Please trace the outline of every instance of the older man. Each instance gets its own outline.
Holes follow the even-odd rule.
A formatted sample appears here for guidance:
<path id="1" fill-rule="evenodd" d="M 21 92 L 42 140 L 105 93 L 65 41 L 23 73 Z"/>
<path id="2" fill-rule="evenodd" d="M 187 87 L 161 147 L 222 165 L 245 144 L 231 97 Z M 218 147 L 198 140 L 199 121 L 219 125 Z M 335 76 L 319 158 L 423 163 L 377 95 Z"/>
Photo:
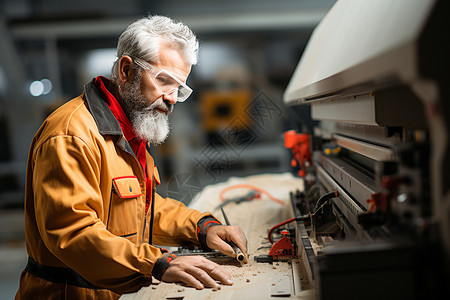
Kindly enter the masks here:
<path id="1" fill-rule="evenodd" d="M 119 38 L 116 61 L 113 66 L 111 78 L 97 77 L 87 84 L 82 95 L 66 103 L 47 118 L 33 139 L 28 159 L 25 202 L 26 241 L 29 261 L 21 277 L 17 299 L 117 299 L 121 294 L 134 291 L 151 283 L 151 277 L 168 282 L 182 282 L 198 289 L 217 286 L 217 282 L 232 284 L 230 275 L 217 264 L 198 256 L 177 257 L 151 244 L 173 246 L 188 243 L 219 250 L 232 257 L 234 253 L 228 242 L 233 242 L 246 254 L 246 239 L 239 227 L 222 225 L 212 215 L 187 208 L 180 202 L 168 198 L 164 199 L 154 192 L 160 180 L 154 162 L 148 151 L 150 144 L 162 144 L 169 132 L 168 118 L 176 101 L 185 101 L 192 91 L 185 83 L 193 65 L 197 62 L 198 42 L 189 28 L 166 17 L 151 16 L 132 23 Z"/>

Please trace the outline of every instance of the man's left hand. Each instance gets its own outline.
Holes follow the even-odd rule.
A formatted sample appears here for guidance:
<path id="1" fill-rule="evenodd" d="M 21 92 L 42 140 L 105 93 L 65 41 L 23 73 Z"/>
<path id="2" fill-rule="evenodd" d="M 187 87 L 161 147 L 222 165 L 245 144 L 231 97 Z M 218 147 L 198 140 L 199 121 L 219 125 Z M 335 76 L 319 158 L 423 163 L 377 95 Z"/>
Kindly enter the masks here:
<path id="1" fill-rule="evenodd" d="M 234 243 L 242 252 L 245 256 L 244 262 L 247 263 L 247 240 L 243 232 L 238 226 L 234 226 L 218 225 L 219 226 L 214 226 L 209 229 L 206 236 L 206 242 L 208 247 L 219 251 L 229 256 L 234 257 L 237 255 L 229 243 Z"/>

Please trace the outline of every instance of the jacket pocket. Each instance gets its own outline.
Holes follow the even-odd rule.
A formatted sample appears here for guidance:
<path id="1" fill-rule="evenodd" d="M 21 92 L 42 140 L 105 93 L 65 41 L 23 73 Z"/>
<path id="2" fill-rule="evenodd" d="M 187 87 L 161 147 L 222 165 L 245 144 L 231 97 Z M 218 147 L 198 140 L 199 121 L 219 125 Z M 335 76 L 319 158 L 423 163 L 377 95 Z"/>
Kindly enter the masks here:
<path id="1" fill-rule="evenodd" d="M 107 229 L 114 234 L 120 236 L 128 238 L 132 240 L 134 239 L 137 233 L 137 223 L 138 219 L 137 202 L 138 197 L 142 196 L 142 192 L 140 186 L 139 181 L 136 176 L 126 176 L 122 177 L 112 178 L 112 190 L 109 211 L 109 215 L 107 223 Z"/>

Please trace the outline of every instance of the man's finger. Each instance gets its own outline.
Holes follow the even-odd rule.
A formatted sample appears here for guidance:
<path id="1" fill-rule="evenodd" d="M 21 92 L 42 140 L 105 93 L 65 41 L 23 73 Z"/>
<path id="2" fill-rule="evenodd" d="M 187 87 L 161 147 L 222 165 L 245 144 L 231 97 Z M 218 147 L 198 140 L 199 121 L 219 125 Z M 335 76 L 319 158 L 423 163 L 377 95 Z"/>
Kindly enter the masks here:
<path id="1" fill-rule="evenodd" d="M 233 242 L 234 242 L 236 246 L 240 248 L 242 252 L 246 254 L 247 252 L 247 240 L 244 234 L 240 228 L 238 228 L 239 232 L 238 234 L 232 235 Z"/>
<path id="2" fill-rule="evenodd" d="M 236 257 L 236 253 L 232 246 L 237 246 L 241 250 L 245 257 L 245 261 L 247 261 L 247 241 L 244 234 L 240 228 L 236 226 L 215 226 L 210 229 L 207 237 L 207 241 L 208 245 L 211 249 L 215 249 L 220 251 L 225 254 L 232 257 Z"/>
<path id="3" fill-rule="evenodd" d="M 178 279 L 173 281 L 179 281 L 184 283 L 188 286 L 191 286 L 199 290 L 203 289 L 204 287 L 204 285 L 194 276 L 189 273 L 185 272 L 186 271 L 182 271 L 177 274 L 178 275 Z"/>
<path id="4" fill-rule="evenodd" d="M 216 280 L 217 280 L 224 284 L 228 285 L 232 285 L 231 277 L 221 266 L 211 261 L 209 263 L 202 266 L 203 270 L 207 272 L 210 276 Z"/>
<path id="5" fill-rule="evenodd" d="M 207 287 L 216 288 L 220 287 L 219 286 L 216 282 L 202 267 L 193 266 L 189 268 L 186 271 L 200 281 Z"/>
<path id="6" fill-rule="evenodd" d="M 237 256 L 236 255 L 234 250 L 230 244 L 226 242 L 219 238 L 217 238 L 215 242 L 215 248 L 226 255 L 233 257 Z"/>

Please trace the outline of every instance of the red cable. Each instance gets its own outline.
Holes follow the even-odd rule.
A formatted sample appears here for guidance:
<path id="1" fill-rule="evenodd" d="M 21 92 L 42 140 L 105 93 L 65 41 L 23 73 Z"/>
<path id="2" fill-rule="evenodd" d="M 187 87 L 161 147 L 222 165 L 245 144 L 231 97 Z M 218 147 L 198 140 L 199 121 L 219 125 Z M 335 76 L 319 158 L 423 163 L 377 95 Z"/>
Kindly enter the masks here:
<path id="1" fill-rule="evenodd" d="M 269 230 L 268 235 L 268 239 L 271 244 L 273 244 L 272 233 L 275 229 L 281 226 L 294 221 L 296 220 L 295 216 L 294 218 L 292 218 L 282 222 L 282 223 L 276 225 Z"/>
<path id="2" fill-rule="evenodd" d="M 238 184 L 236 185 L 230 186 L 224 189 L 220 192 L 219 197 L 221 202 L 223 202 L 226 200 L 223 198 L 223 194 L 228 191 L 233 189 L 240 188 L 246 188 L 258 191 L 266 195 L 273 201 L 281 205 L 284 205 L 284 202 L 276 198 L 271 195 L 266 191 L 258 187 L 247 184 Z"/>
<path id="3" fill-rule="evenodd" d="M 281 223 L 276 225 L 269 230 L 268 234 L 268 238 L 269 242 L 273 244 L 272 233 L 275 229 L 281 226 L 291 222 L 296 221 L 297 218 L 295 217 L 287 220 L 286 220 Z M 320 202 L 323 202 L 330 199 L 334 197 L 338 197 L 339 194 L 338 191 L 334 191 L 327 193 L 318 199 L 317 204 Z M 309 214 L 311 215 L 315 214 L 313 213 L 314 214 Z"/>

